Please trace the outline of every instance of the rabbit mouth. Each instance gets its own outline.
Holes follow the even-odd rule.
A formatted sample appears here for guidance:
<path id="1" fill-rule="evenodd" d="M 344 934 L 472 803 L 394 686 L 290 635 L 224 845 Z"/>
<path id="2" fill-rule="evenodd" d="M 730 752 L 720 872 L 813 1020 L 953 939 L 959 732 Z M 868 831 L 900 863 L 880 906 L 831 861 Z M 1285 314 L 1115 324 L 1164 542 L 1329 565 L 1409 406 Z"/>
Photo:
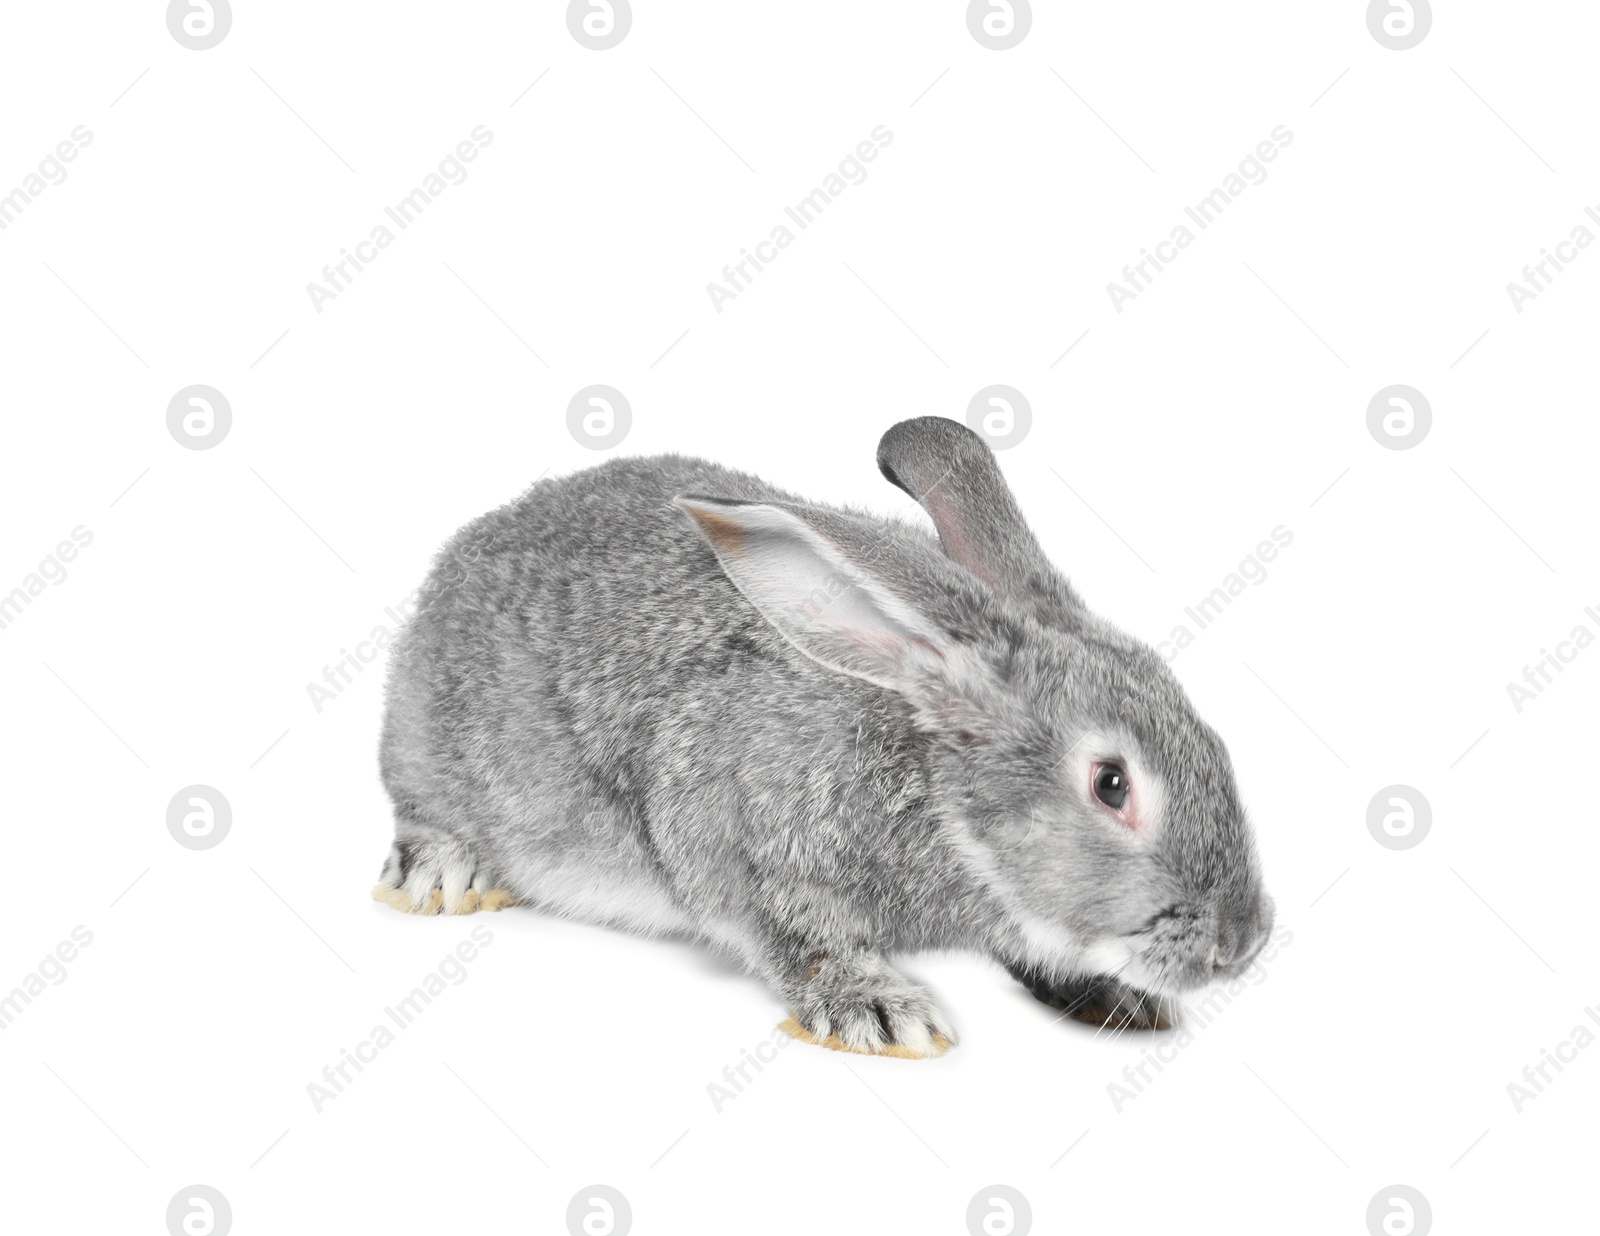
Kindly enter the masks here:
<path id="1" fill-rule="evenodd" d="M 1206 953 L 1216 949 L 1198 937 L 1194 922 L 1177 907 L 1158 912 L 1141 930 L 1114 938 L 1123 956 L 1117 968 L 1106 971 L 1120 980 L 1158 995 L 1169 995 L 1205 987 L 1218 976 L 1206 961 Z"/>
<path id="2" fill-rule="evenodd" d="M 1156 994 L 1169 994 L 1180 989 L 1181 985 L 1173 983 L 1166 967 L 1156 963 L 1153 954 L 1158 945 L 1141 931 L 1133 934 L 1108 936 L 1092 944 L 1084 951 L 1083 961 L 1089 972 Z"/>

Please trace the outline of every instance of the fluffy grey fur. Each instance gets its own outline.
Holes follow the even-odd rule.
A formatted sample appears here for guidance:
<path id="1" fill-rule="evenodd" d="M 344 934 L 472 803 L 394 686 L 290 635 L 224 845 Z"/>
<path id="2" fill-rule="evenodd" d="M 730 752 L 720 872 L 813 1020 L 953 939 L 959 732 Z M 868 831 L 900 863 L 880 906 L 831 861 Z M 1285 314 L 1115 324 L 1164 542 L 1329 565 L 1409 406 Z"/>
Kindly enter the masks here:
<path id="1" fill-rule="evenodd" d="M 879 467 L 929 511 L 940 539 L 900 520 L 810 505 L 751 476 L 686 457 L 623 458 L 534 488 L 462 529 L 436 560 L 420 607 L 392 651 L 381 770 L 396 811 L 396 840 L 382 877 L 418 905 L 457 913 L 494 887 L 556 913 L 639 931 L 685 933 L 731 953 L 789 1004 L 804 1031 L 857 1050 L 929 1054 L 954 1033 L 927 993 L 887 965 L 889 951 L 949 947 L 988 953 L 1053 1004 L 1094 1002 L 1140 1025 L 1159 1016 L 1159 996 L 1237 974 L 1263 944 L 1273 918 L 1226 752 L 1155 652 L 1092 616 L 1041 553 L 983 442 L 954 421 L 923 417 L 893 427 L 880 445 Z M 1126 769 L 1135 794 L 1127 814 L 1109 810 L 1092 793 L 1093 770 L 1108 761 Z"/>

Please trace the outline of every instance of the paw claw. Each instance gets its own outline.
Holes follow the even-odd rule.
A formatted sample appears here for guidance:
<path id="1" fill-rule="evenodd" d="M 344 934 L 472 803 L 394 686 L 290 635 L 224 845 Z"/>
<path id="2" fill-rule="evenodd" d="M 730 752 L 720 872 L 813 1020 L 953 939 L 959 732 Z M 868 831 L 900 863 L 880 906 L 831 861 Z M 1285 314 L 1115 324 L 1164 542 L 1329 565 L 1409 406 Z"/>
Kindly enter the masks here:
<path id="1" fill-rule="evenodd" d="M 447 902 L 445 890 L 434 887 L 425 901 L 418 903 L 406 889 L 380 883 L 372 889 L 373 899 L 402 912 L 424 915 L 467 915 L 479 910 L 496 911 L 506 907 L 521 904 L 507 889 L 497 889 L 482 894 L 477 888 L 469 888 L 455 902 Z"/>
<path id="2" fill-rule="evenodd" d="M 415 911 L 415 905 L 403 889 L 384 884 L 379 884 L 372 889 L 372 898 L 397 910 L 409 913 Z"/>
<path id="3" fill-rule="evenodd" d="M 503 888 L 492 890 L 482 895 L 478 904 L 478 908 L 485 911 L 497 911 L 510 906 L 520 904 L 509 891 Z"/>
<path id="4" fill-rule="evenodd" d="M 426 915 L 453 915 L 471 913 L 480 905 L 482 885 L 490 883 L 493 875 L 479 864 L 469 845 L 459 837 L 436 829 L 414 827 L 401 829 L 390 851 L 373 896 L 381 902 L 404 912 Z"/>
<path id="5" fill-rule="evenodd" d="M 888 1043 L 873 1047 L 851 1045 L 833 1034 L 820 1038 L 805 1028 L 792 1013 L 777 1027 L 796 1040 L 841 1052 L 868 1055 L 878 1055 L 904 1059 L 926 1059 L 937 1058 L 945 1054 L 953 1044 L 953 1040 L 938 1032 L 929 1033 L 925 1043 Z"/>
<path id="6" fill-rule="evenodd" d="M 789 1019 L 781 1027 L 793 1037 L 834 1050 L 909 1059 L 937 1058 L 956 1042 L 954 1033 L 928 991 L 894 971 L 879 955 L 858 955 L 835 957 L 818 955 L 807 964 L 804 981 L 795 992 L 796 1005 Z"/>

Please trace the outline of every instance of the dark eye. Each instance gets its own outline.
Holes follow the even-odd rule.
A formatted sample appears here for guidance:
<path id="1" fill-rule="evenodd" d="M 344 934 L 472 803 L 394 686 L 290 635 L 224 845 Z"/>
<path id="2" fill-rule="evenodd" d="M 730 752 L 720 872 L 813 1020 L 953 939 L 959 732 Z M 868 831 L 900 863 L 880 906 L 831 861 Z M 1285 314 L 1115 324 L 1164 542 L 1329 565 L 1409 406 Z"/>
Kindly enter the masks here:
<path id="1" fill-rule="evenodd" d="M 1122 768 L 1114 764 L 1106 764 L 1099 767 L 1095 773 L 1093 783 L 1093 790 L 1096 798 L 1106 806 L 1119 811 L 1125 808 L 1129 799 L 1129 782 L 1126 774 Z"/>

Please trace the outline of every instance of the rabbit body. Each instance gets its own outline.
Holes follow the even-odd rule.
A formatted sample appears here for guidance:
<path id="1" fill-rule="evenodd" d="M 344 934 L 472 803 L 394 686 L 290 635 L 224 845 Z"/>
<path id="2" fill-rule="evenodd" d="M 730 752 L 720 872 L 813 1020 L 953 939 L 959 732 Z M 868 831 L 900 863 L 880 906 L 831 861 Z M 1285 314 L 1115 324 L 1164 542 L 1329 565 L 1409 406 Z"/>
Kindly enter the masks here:
<path id="1" fill-rule="evenodd" d="M 791 1032 L 838 1048 L 919 1056 L 939 1054 L 955 1035 L 928 993 L 888 967 L 885 952 L 949 946 L 993 955 L 1045 999 L 1075 998 L 1155 1018 L 1144 995 L 1112 974 L 1138 950 L 1122 941 L 1170 898 L 1153 892 L 1145 852 L 1070 801 L 1051 819 L 1077 731 L 1121 735 L 1158 761 L 1162 744 L 1128 718 L 1127 697 L 1177 689 L 1147 650 L 1086 615 L 1064 583 L 1022 605 L 957 561 L 947 526 L 939 539 L 903 520 L 812 506 L 751 476 L 700 460 L 671 456 L 617 459 L 532 489 L 463 528 L 437 557 L 416 611 L 392 649 L 380 769 L 395 810 L 396 836 L 376 894 L 399 908 L 453 914 L 517 901 L 588 922 L 699 939 L 733 956 L 792 1005 Z M 1238 917 L 1266 933 L 1247 837 L 1243 876 L 1222 875 Z M 993 468 L 978 457 L 941 422 L 932 435 L 978 476 Z M 1113 670 L 1094 668 L 1096 642 Z"/>

